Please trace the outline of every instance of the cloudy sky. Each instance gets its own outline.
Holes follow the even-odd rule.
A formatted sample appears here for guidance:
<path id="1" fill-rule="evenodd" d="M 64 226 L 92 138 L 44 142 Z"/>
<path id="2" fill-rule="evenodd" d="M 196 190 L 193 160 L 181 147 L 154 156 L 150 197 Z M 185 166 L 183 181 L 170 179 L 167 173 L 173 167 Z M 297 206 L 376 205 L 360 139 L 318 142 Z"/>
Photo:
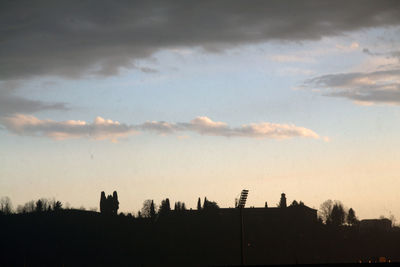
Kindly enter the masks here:
<path id="1" fill-rule="evenodd" d="M 15 205 L 42 197 L 54 197 L 75 207 L 97 207 L 101 191 L 118 191 L 121 211 L 130 212 L 139 210 L 144 200 L 150 198 L 159 203 L 164 198 L 183 201 L 190 207 L 195 207 L 198 197 L 207 197 L 225 207 L 233 206 L 235 197 L 245 188 L 250 190 L 248 206 L 263 206 L 266 200 L 271 207 L 278 203 L 281 192 L 286 192 L 289 203 L 296 198 L 317 209 L 325 199 L 339 199 L 348 207 L 353 207 L 360 219 L 394 215 L 400 220 L 400 137 L 400 1 L 254 1 L 250 3 L 242 1 L 27 1 L 0 2 L 0 196 L 9 196 Z"/>

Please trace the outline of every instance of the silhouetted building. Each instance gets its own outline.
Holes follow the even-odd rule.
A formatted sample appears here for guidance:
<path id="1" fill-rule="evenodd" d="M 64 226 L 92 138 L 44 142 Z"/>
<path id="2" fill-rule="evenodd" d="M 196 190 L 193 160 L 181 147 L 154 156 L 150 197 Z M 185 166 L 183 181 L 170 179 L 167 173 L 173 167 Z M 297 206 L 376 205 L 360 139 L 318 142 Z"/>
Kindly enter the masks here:
<path id="1" fill-rule="evenodd" d="M 286 198 L 285 194 L 283 193 L 282 192 L 280 201 L 279 206 L 281 208 L 285 208 L 287 207 Z"/>
<path id="2" fill-rule="evenodd" d="M 378 232 L 385 232 L 390 230 L 391 228 L 391 224 L 392 224 L 390 220 L 385 218 L 386 219 L 365 219 L 360 221 L 360 225 L 359 226 L 360 232 L 369 232 L 373 231 Z"/>
<path id="3" fill-rule="evenodd" d="M 318 222 L 317 210 L 303 204 L 286 206 L 286 197 L 283 192 L 278 207 L 269 207 L 265 201 L 265 207 L 235 208 L 220 208 L 216 206 L 213 210 L 221 217 L 219 218 L 229 224 L 229 221 L 237 221 L 240 215 L 239 211 L 241 210 L 247 229 L 251 229 L 255 231 L 255 234 L 261 227 L 273 229 L 295 226 L 303 226 L 308 227 Z M 194 215 L 205 212 L 209 209 L 206 208 L 201 210 L 189 210 L 185 211 L 186 216 Z"/>
<path id="4" fill-rule="evenodd" d="M 304 205 L 300 205 L 296 206 L 290 206 L 285 208 L 273 207 L 265 207 L 259 208 L 255 207 L 247 208 L 243 208 L 242 211 L 245 220 L 249 223 L 253 222 L 258 224 L 269 225 L 275 225 L 279 226 L 283 223 L 292 224 L 307 224 L 317 222 L 317 210 L 311 208 Z M 219 214 L 223 216 L 236 216 L 238 213 L 238 209 L 232 208 L 219 208 Z"/>

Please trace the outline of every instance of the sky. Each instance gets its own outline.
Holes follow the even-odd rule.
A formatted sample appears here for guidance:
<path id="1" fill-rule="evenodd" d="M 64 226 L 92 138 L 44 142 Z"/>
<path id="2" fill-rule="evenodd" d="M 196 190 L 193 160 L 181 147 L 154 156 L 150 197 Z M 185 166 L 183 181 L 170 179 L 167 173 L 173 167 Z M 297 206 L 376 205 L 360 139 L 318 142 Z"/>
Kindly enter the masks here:
<path id="1" fill-rule="evenodd" d="M 138 212 L 146 199 L 182 201 L 190 208 L 195 208 L 198 197 L 214 200 L 222 207 L 233 207 L 235 199 L 243 188 L 249 190 L 247 206 L 276 206 L 283 191 L 289 202 L 296 200 L 316 209 L 327 199 L 339 200 L 348 208 L 352 207 L 360 219 L 394 216 L 400 220 L 400 123 L 400 1 L 392 1 L 194 1 L 33 1 L 1 1 L 0 11 L 0 196 L 10 196 L 14 206 L 42 197 L 55 198 L 73 207 L 98 208 L 101 190 L 109 194 L 117 190 L 122 212 Z"/>

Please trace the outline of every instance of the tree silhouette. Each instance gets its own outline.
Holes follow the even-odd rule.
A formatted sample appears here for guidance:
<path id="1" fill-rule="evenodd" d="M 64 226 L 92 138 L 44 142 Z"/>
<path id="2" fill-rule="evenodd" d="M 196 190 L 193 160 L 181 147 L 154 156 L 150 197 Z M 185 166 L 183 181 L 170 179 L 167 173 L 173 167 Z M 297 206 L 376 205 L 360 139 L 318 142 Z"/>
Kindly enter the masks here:
<path id="1" fill-rule="evenodd" d="M 177 201 L 176 203 L 175 201 L 174 211 L 176 212 L 185 211 L 186 209 L 185 203 L 183 202 Z"/>
<path id="2" fill-rule="evenodd" d="M 105 192 L 103 191 L 101 192 L 100 205 L 100 212 L 104 214 L 111 214 L 116 215 L 118 212 L 119 206 L 118 195 L 116 191 L 113 192 L 113 195 L 108 195 L 106 199 Z"/>
<path id="3" fill-rule="evenodd" d="M 62 209 L 62 203 L 60 201 L 56 201 L 54 204 L 53 209 L 54 211 L 58 211 Z"/>
<path id="4" fill-rule="evenodd" d="M 219 209 L 219 207 L 217 203 L 213 201 L 208 201 L 206 197 L 205 196 L 203 207 L 204 210 L 212 210 Z"/>
<path id="5" fill-rule="evenodd" d="M 348 212 L 346 220 L 349 225 L 353 225 L 352 226 L 357 224 L 358 222 L 358 220 L 353 209 L 351 207 Z"/>
<path id="6" fill-rule="evenodd" d="M 115 191 L 113 192 L 112 205 L 112 212 L 113 214 L 117 214 L 119 207 L 119 203 L 118 198 L 117 191 Z"/>
<path id="7" fill-rule="evenodd" d="M 42 212 L 43 210 L 43 203 L 41 199 L 39 199 L 36 203 L 36 212 Z"/>
<path id="8" fill-rule="evenodd" d="M 330 222 L 335 226 L 339 226 L 343 224 L 345 220 L 346 216 L 346 214 L 342 204 L 339 202 L 336 202 L 332 208 L 332 211 L 330 217 Z"/>
<path id="9" fill-rule="evenodd" d="M 197 210 L 201 210 L 202 209 L 201 206 L 201 200 L 199 196 L 197 204 Z"/>
<path id="10" fill-rule="evenodd" d="M 296 200 L 293 200 L 291 204 L 289 205 L 292 206 L 305 206 L 304 202 L 302 201 L 297 202 Z"/>
<path id="11" fill-rule="evenodd" d="M 35 201 L 32 200 L 26 203 L 22 206 L 23 205 L 19 205 L 17 209 L 18 213 L 27 213 L 34 212 L 35 210 Z"/>
<path id="12" fill-rule="evenodd" d="M 208 201 L 206 197 L 204 199 L 203 205 L 203 209 L 206 209 L 208 204 Z"/>
<path id="13" fill-rule="evenodd" d="M 159 210 L 159 215 L 162 216 L 167 214 L 171 211 L 170 202 L 168 198 L 164 199 L 166 200 L 162 200 Z"/>
<path id="14" fill-rule="evenodd" d="M 155 208 L 154 201 L 150 199 L 148 199 L 144 201 L 143 206 L 141 210 L 141 216 L 146 218 L 150 218 L 155 216 Z M 152 210 L 153 208 L 154 210 L 154 211 Z"/>
<path id="15" fill-rule="evenodd" d="M 106 205 L 107 200 L 105 194 L 105 192 L 103 191 L 101 192 L 100 205 L 100 212 L 102 213 L 106 213 L 107 208 L 106 207 L 107 203 Z"/>
<path id="16" fill-rule="evenodd" d="M 327 200 L 320 205 L 320 211 L 319 209 L 320 216 L 325 224 L 329 224 L 331 220 L 331 216 L 333 205 L 333 201 L 329 199 L 330 200 Z"/>
<path id="17" fill-rule="evenodd" d="M 11 214 L 12 212 L 12 205 L 11 200 L 10 198 L 6 196 L 7 197 L 2 197 L 0 200 L 0 211 L 4 214 Z"/>
<path id="18" fill-rule="evenodd" d="M 150 217 L 153 218 L 154 218 L 156 214 L 155 209 L 154 202 L 152 199 L 150 206 Z"/>

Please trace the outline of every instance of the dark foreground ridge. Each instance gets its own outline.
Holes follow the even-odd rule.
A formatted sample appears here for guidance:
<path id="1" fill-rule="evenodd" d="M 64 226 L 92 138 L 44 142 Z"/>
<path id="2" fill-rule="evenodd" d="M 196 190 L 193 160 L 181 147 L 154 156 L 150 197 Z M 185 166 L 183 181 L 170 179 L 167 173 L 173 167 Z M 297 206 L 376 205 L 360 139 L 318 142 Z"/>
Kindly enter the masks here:
<path id="1" fill-rule="evenodd" d="M 0 214 L 0 227 L 1 231 L 0 248 L 1 253 L 0 266 L 152 266 L 156 265 L 183 266 L 208 266 L 271 265 L 283 265 L 313 264 L 317 266 L 331 266 L 339 263 L 345 266 L 354 266 L 366 263 L 370 265 L 383 261 L 385 265 L 393 265 L 400 260 L 400 232 L 397 227 L 387 227 L 386 220 L 368 220 L 352 224 L 335 224 L 335 207 L 325 223 L 317 218 L 317 211 L 308 207 L 301 202 L 287 206 L 284 193 L 278 207 L 248 208 L 219 208 L 215 202 L 205 200 L 202 206 L 199 198 L 197 210 L 187 210 L 184 203 L 176 202 L 174 211 L 170 207 L 169 199 L 165 199 L 157 210 L 153 201 L 145 201 L 143 212 L 136 217 L 117 213 L 119 204 L 117 193 L 106 197 L 102 192 L 100 202 L 101 212 L 72 209 L 62 209 L 60 203 L 44 208 L 43 203 L 38 201 L 31 211 L 17 214 Z"/>
<path id="2" fill-rule="evenodd" d="M 154 265 L 241 265 L 239 209 L 222 209 L 213 212 L 191 211 L 176 213 L 160 217 L 155 221 L 148 218 L 131 218 L 124 216 L 109 216 L 94 212 L 75 210 L 63 210 L 55 212 L 20 214 L 1 216 L 0 223 L 2 234 L 0 249 L 2 253 L 1 262 L 10 266 L 27 265 L 75 266 L 80 265 L 92 266 L 97 265 L 109 266 L 122 265 L 138 266 L 147 264 Z M 349 228 L 332 229 L 318 223 L 306 224 L 296 220 L 283 220 L 269 221 L 261 217 L 252 217 L 258 210 L 249 208 L 244 213 L 246 246 L 245 247 L 245 265 L 276 264 L 337 263 L 378 261 L 381 256 L 394 262 L 400 260 L 399 248 L 400 240 L 400 232 L 377 232 L 360 233 L 357 229 Z"/>

